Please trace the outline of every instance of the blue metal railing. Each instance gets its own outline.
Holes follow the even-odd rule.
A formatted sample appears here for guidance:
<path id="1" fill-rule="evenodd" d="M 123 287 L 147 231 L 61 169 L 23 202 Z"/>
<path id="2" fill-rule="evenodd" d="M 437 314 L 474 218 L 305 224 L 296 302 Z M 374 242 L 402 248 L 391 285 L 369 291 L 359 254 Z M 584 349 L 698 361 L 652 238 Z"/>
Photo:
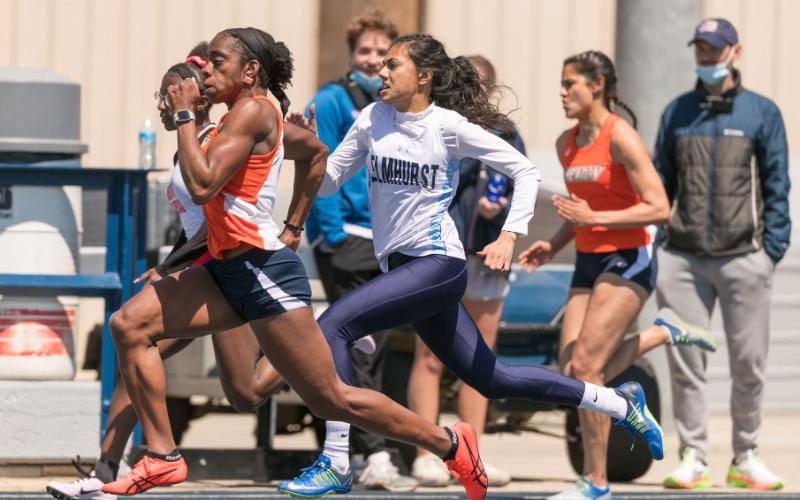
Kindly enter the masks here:
<path id="1" fill-rule="evenodd" d="M 106 424 L 111 398 L 117 379 L 116 354 L 109 327 L 110 315 L 137 292 L 133 280 L 146 269 L 145 250 L 145 230 L 147 203 L 147 170 L 115 168 L 83 168 L 75 166 L 50 166 L 19 164 L 0 164 L 0 186 L 30 185 L 37 186 L 79 186 L 87 188 L 107 189 L 106 237 L 106 257 L 105 272 L 100 274 L 48 275 L 0 274 L 0 294 L 27 296 L 59 296 L 103 297 L 105 301 L 105 310 L 102 345 L 101 368 L 101 440 Z M 134 439 L 139 442 L 138 431 Z"/>

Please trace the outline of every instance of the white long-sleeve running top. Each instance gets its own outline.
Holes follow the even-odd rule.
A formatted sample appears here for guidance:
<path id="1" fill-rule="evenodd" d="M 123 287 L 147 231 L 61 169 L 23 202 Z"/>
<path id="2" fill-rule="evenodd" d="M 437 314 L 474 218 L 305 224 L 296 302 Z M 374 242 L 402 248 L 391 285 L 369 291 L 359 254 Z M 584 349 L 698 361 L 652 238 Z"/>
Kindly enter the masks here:
<path id="1" fill-rule="evenodd" d="M 514 192 L 504 230 L 526 236 L 529 221 L 533 215 L 540 177 L 538 170 L 528 159 L 503 140 L 469 121 L 459 113 L 432 105 L 420 113 L 397 112 L 393 106 L 378 102 L 365 108 L 327 162 L 326 174 L 320 190 L 321 195 L 331 195 L 366 163 L 375 253 L 384 272 L 388 270 L 388 256 L 396 252 L 412 256 L 439 254 L 465 259 L 464 251 L 455 226 L 448 213 L 448 208 L 457 189 L 459 172 L 458 163 L 463 158 L 474 158 L 511 177 L 514 182 Z"/>

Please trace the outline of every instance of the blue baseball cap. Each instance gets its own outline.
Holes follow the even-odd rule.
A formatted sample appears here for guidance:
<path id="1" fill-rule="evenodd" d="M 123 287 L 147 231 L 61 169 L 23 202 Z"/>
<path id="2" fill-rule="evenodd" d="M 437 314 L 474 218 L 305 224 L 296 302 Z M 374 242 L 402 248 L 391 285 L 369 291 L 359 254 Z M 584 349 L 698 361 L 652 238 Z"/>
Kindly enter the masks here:
<path id="1" fill-rule="evenodd" d="M 709 18 L 700 22 L 695 31 L 693 38 L 689 42 L 689 46 L 699 41 L 703 41 L 708 43 L 717 49 L 722 49 L 730 45 L 735 45 L 738 41 L 738 35 L 734 26 L 727 20 L 720 18 Z"/>

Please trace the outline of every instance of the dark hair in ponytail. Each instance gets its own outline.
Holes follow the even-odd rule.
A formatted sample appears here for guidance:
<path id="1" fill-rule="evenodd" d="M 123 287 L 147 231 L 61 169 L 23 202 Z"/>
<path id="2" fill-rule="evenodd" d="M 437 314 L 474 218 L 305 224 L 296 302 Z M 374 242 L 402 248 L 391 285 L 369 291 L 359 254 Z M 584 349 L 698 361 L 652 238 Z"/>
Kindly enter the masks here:
<path id="1" fill-rule="evenodd" d="M 280 102 L 282 113 L 286 114 L 291 104 L 285 91 L 286 87 L 290 85 L 294 68 L 292 54 L 286 45 L 282 42 L 276 42 L 270 34 L 255 28 L 249 27 L 226 29 L 220 33 L 237 40 L 237 48 L 244 61 L 255 60 L 259 62 L 259 84 L 264 88 L 269 90 Z"/>
<path id="2" fill-rule="evenodd" d="M 614 65 L 610 58 L 602 52 L 596 51 L 587 51 L 572 56 L 565 59 L 563 65 L 573 65 L 578 73 L 582 75 L 590 82 L 594 81 L 600 76 L 604 77 L 605 82 L 603 92 L 604 105 L 611 111 L 611 105 L 613 102 L 614 108 L 618 107 L 625 111 L 631 118 L 633 127 L 636 128 L 638 121 L 632 109 L 617 97 L 617 78 Z"/>
<path id="3" fill-rule="evenodd" d="M 471 62 L 465 57 L 461 56 L 451 59 L 446 52 L 443 44 L 428 34 L 414 33 L 398 37 L 391 45 L 404 45 L 410 58 L 420 72 L 432 72 L 432 86 L 430 99 L 438 106 L 456 111 L 472 122 L 486 129 L 504 134 L 513 133 L 514 127 L 509 118 L 499 110 L 495 104 L 491 102 L 486 91 L 481 85 L 480 76 Z"/>
<path id="4" fill-rule="evenodd" d="M 208 59 L 208 43 L 204 41 L 198 43 L 189 53 L 186 61 L 174 65 L 169 68 L 166 73 L 173 73 L 179 76 L 181 79 L 194 78 L 197 83 L 201 97 L 206 97 L 204 82 L 204 77 L 201 66 L 189 59 L 195 56 L 205 61 Z M 208 106 L 198 111 L 198 119 L 208 119 L 209 112 L 211 107 L 210 101 L 208 101 Z"/>

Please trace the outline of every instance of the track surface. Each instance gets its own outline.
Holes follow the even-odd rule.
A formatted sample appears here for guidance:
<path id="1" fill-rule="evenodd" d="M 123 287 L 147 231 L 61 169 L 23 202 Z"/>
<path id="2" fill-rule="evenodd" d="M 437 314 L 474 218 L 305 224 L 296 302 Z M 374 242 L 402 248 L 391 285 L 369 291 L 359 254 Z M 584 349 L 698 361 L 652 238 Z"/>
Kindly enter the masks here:
<path id="1" fill-rule="evenodd" d="M 644 492 L 640 493 L 632 492 L 614 493 L 614 499 L 657 499 L 661 500 L 704 499 L 729 499 L 746 500 L 767 498 L 772 499 L 800 499 L 800 494 L 759 493 L 745 492 L 728 493 L 694 492 Z M 281 495 L 268 491 L 241 491 L 218 489 L 219 490 L 189 491 L 171 493 L 167 492 L 150 492 L 138 498 L 147 499 L 180 500 L 200 500 L 221 498 L 226 499 L 279 499 L 290 500 L 291 497 Z M 364 500 L 378 498 L 383 500 L 396 499 L 437 500 L 462 500 L 465 496 L 453 493 L 417 493 L 397 494 L 386 492 L 371 492 L 359 491 L 344 496 L 334 497 L 343 500 Z M 505 493 L 491 494 L 486 499 L 511 500 L 537 500 L 546 498 L 549 493 Z M 26 493 L 0 492 L 0 499 L 28 499 L 45 500 L 53 498 L 45 493 Z"/>

